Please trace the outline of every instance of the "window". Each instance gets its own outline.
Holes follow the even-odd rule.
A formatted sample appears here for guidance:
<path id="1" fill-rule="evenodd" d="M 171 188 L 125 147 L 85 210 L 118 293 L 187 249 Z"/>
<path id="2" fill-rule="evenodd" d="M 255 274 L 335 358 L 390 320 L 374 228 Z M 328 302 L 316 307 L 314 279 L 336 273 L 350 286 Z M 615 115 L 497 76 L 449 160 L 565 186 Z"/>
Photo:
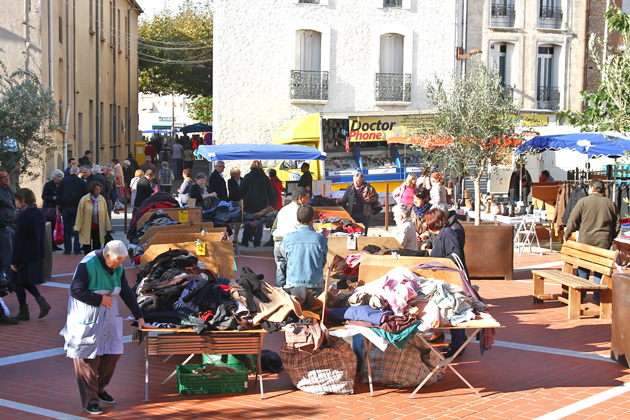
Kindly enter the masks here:
<path id="1" fill-rule="evenodd" d="M 563 12 L 560 6 L 560 0 L 539 0 L 539 12 L 538 25 L 540 28 L 551 29 L 560 29 L 562 26 L 563 16 Z"/>
<path id="2" fill-rule="evenodd" d="M 58 17 L 59 35 L 59 43 L 63 44 L 63 20 L 61 16 Z"/>
<path id="3" fill-rule="evenodd" d="M 301 99 L 324 100 L 328 100 L 328 71 L 322 72 L 322 33 L 312 30 L 300 30 L 296 32 L 296 41 L 295 70 L 291 70 L 290 93 L 291 99 Z"/>
<path id="4" fill-rule="evenodd" d="M 410 101 L 411 74 L 404 74 L 404 37 L 399 34 L 389 33 L 381 36 L 380 39 L 379 71 L 376 75 L 375 96 L 377 101 Z"/>
<path id="5" fill-rule="evenodd" d="M 89 145 L 88 149 L 93 149 L 94 145 L 93 146 L 93 141 L 95 132 L 94 130 L 95 124 L 94 126 L 95 121 L 94 108 L 94 101 L 90 99 L 89 102 L 89 122 L 88 120 L 89 129 L 88 133 Z M 82 142 L 80 146 L 83 150 L 83 146 Z"/>
<path id="6" fill-rule="evenodd" d="M 121 14 L 119 9 L 117 12 L 118 17 L 117 22 L 118 22 L 117 25 L 118 53 L 122 53 L 121 33 Z"/>
<path id="7" fill-rule="evenodd" d="M 100 0 L 100 5 L 99 3 L 100 11 L 100 19 L 98 15 L 97 18 L 97 22 L 99 23 L 100 31 L 100 38 L 103 43 L 105 41 L 104 32 L 104 6 L 103 4 L 105 0 Z"/>
<path id="8" fill-rule="evenodd" d="M 78 113 L 77 118 L 77 134 L 76 132 L 77 138 L 77 148 L 81 150 L 84 150 L 83 139 L 83 113 Z"/>
<path id="9" fill-rule="evenodd" d="M 559 110 L 560 94 L 558 83 L 558 64 L 554 54 L 560 48 L 552 46 L 538 46 L 537 63 L 537 99 L 536 106 L 538 109 Z"/>
<path id="10" fill-rule="evenodd" d="M 116 25 L 115 17 L 115 13 L 113 3 L 111 0 L 109 3 L 109 11 L 110 37 L 110 47 L 114 47 L 115 43 Z"/>
<path id="11" fill-rule="evenodd" d="M 93 0 L 89 0 L 88 8 L 89 10 L 89 30 L 91 34 L 95 34 L 94 25 L 94 7 Z"/>
<path id="12" fill-rule="evenodd" d="M 125 50 L 125 54 L 127 58 L 129 56 L 130 48 L 129 29 L 129 21 L 128 17 L 125 17 L 125 46 L 126 44 Z"/>
<path id="13" fill-rule="evenodd" d="M 383 0 L 383 6 L 384 8 L 389 7 L 398 8 L 402 8 L 402 0 Z"/>
<path id="14" fill-rule="evenodd" d="M 515 4 L 515 0 L 491 0 L 490 11 L 491 13 L 490 26 L 495 27 L 514 27 L 516 11 Z"/>
<path id="15" fill-rule="evenodd" d="M 507 84 L 506 77 L 506 69 L 507 65 L 506 60 L 506 55 L 507 49 L 506 44 L 492 44 L 491 47 L 490 60 L 491 58 L 491 69 L 499 75 L 504 86 Z"/>

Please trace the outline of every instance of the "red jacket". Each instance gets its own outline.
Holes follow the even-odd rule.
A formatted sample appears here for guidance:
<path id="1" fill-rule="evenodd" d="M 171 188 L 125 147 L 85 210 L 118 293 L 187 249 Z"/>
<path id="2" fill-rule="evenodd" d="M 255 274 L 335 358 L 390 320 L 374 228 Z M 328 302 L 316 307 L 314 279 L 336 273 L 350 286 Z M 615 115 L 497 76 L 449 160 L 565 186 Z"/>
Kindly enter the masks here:
<path id="1" fill-rule="evenodd" d="M 274 205 L 273 203 L 273 208 L 278 211 L 283 207 L 283 202 L 282 193 L 283 187 L 282 180 L 281 182 L 277 176 L 276 177 L 270 178 L 272 184 L 276 189 L 276 197 Z"/>

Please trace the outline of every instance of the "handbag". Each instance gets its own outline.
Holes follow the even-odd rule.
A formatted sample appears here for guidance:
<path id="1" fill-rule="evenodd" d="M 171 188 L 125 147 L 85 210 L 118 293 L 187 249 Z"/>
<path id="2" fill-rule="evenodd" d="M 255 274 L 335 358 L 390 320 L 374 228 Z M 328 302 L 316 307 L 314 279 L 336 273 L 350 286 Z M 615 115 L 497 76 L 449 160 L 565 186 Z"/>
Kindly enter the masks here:
<path id="1" fill-rule="evenodd" d="M 56 245 L 61 245 L 64 243 L 64 239 L 63 232 L 64 226 L 62 222 L 61 215 L 57 215 L 56 220 L 54 231 L 54 241 Z"/>
<path id="2" fill-rule="evenodd" d="M 376 201 L 372 203 L 372 215 L 375 215 L 380 213 L 383 209 L 379 201 Z"/>
<path id="3" fill-rule="evenodd" d="M 44 213 L 45 219 L 47 221 L 52 222 L 56 222 L 57 216 L 57 211 L 55 207 L 49 207 L 47 208 L 42 208 L 42 212 Z"/>

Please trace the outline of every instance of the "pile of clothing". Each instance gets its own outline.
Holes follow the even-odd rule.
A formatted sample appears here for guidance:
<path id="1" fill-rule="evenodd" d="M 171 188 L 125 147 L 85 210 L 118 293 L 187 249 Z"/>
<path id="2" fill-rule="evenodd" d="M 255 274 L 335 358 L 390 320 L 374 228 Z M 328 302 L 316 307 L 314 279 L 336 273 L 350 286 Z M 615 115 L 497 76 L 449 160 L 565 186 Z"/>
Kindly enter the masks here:
<path id="1" fill-rule="evenodd" d="M 130 225 L 127 235 L 128 239 L 131 241 L 138 238 L 137 226 L 138 222 L 146 212 L 152 209 L 163 209 L 174 208 L 179 206 L 178 202 L 169 193 L 163 192 L 157 192 L 149 197 L 141 203 L 140 207 L 136 211 Z"/>
<path id="2" fill-rule="evenodd" d="M 400 349 L 404 348 L 406 344 L 416 332 L 448 325 L 455 326 L 463 322 L 474 319 L 479 311 L 483 311 L 487 308 L 475 292 L 471 293 L 457 285 L 449 284 L 437 279 L 418 276 L 407 267 L 396 267 L 380 278 L 364 285 L 358 285 L 356 277 L 344 276 L 337 282 L 333 284 L 327 295 L 326 321 L 331 325 L 338 324 L 352 325 L 361 327 L 360 332 L 368 338 L 383 352 L 389 343 Z M 344 271 L 357 262 L 356 254 L 342 262 L 337 259 L 333 267 L 334 271 L 345 265 Z"/>
<path id="3" fill-rule="evenodd" d="M 206 330 L 245 330 L 263 328 L 270 332 L 277 331 L 289 324 L 312 325 L 319 317 L 316 312 L 321 312 L 323 303 L 315 299 L 303 288 L 297 288 L 290 294 L 282 288 L 272 286 L 263 281 L 264 275 L 253 272 L 249 267 L 241 267 L 240 277 L 232 281 L 217 277 L 216 273 L 206 268 L 204 263 L 186 250 L 174 249 L 160 254 L 150 262 L 138 273 L 135 291 L 146 322 L 157 324 L 162 327 L 191 327 L 199 333 Z"/>

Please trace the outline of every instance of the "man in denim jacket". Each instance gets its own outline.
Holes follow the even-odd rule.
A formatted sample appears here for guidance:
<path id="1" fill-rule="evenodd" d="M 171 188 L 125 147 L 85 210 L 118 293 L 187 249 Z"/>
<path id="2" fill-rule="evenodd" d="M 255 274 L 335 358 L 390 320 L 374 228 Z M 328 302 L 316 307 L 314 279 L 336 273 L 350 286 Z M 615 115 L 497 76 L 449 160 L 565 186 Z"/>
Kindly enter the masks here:
<path id="1" fill-rule="evenodd" d="M 297 211 L 297 217 L 299 225 L 296 231 L 287 233 L 282 242 L 282 246 L 286 255 L 287 260 L 286 283 L 284 287 L 288 289 L 304 286 L 312 290 L 314 295 L 320 293 L 323 289 L 323 269 L 326 263 L 328 249 L 327 238 L 323 235 L 314 231 L 313 226 L 313 217 L 314 213 L 312 207 L 308 206 L 302 206 Z"/>

